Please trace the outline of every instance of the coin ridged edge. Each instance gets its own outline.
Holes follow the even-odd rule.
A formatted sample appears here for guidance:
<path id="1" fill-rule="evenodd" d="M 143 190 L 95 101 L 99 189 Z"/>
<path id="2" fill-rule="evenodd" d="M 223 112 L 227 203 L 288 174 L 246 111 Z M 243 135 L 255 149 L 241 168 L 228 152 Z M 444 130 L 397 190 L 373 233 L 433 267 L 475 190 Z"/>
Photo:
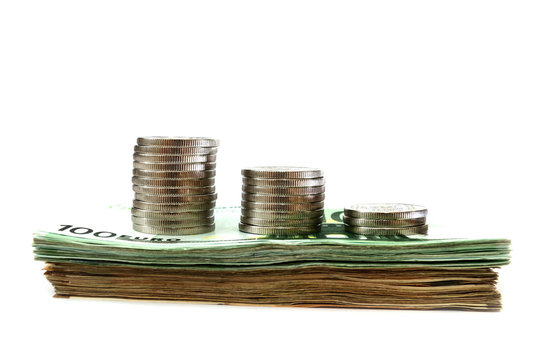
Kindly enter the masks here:
<path id="1" fill-rule="evenodd" d="M 239 230 L 243 232 L 261 235 L 281 235 L 279 236 L 288 235 L 304 235 L 318 233 L 320 232 L 321 228 L 320 226 L 310 227 L 288 227 L 290 228 L 282 227 L 269 227 L 249 225 L 243 223 L 239 223 Z"/>
<path id="2" fill-rule="evenodd" d="M 174 212 L 146 210 L 142 209 L 133 207 L 131 210 L 131 214 L 138 217 L 142 217 L 150 219 L 176 220 L 182 220 L 199 219 L 206 218 L 214 216 L 214 210 L 212 209 L 197 211 Z"/>
<path id="3" fill-rule="evenodd" d="M 245 168 L 241 170 L 241 174 L 246 177 L 254 178 L 277 179 L 296 179 L 319 178 L 323 177 L 323 171 L 318 169 L 313 168 L 295 167 L 256 167 L 252 168 Z"/>
<path id="4" fill-rule="evenodd" d="M 216 155 L 162 155 L 134 153 L 133 156 L 133 160 L 138 162 L 163 164 L 198 164 L 203 163 L 216 162 Z"/>
<path id="5" fill-rule="evenodd" d="M 325 192 L 325 186 L 315 186 L 293 187 L 267 187 L 247 185 L 242 185 L 242 191 L 246 193 L 254 194 L 269 195 L 295 195 L 299 196 L 321 194 Z"/>
<path id="6" fill-rule="evenodd" d="M 303 211 L 314 210 L 322 210 L 324 207 L 324 201 L 317 202 L 297 203 L 286 203 L 288 204 L 280 203 L 269 203 L 255 202 L 242 200 L 241 207 L 253 210 L 276 211 L 295 211 L 299 210 Z"/>
<path id="7" fill-rule="evenodd" d="M 344 224 L 345 230 L 347 232 L 363 235 L 374 235 L 378 236 L 380 235 L 384 236 L 405 235 L 416 235 L 420 234 L 423 235 L 427 234 L 428 229 L 428 225 L 424 225 L 408 227 L 400 228 L 386 228 L 364 227 L 352 226 Z"/>
<path id="8" fill-rule="evenodd" d="M 265 219 L 291 220 L 302 219 L 309 219 L 318 217 L 322 217 L 324 213 L 323 209 L 313 210 L 306 210 L 284 211 L 277 211 L 257 210 L 249 209 L 242 207 L 241 210 L 241 214 L 244 216 Z"/>
<path id="9" fill-rule="evenodd" d="M 298 187 L 321 186 L 325 186 L 325 179 L 322 177 L 318 178 L 302 179 L 267 179 L 259 178 L 243 177 L 242 179 L 243 185 L 255 186 L 275 188 L 278 187 L 280 188 L 285 187 Z"/>
<path id="10" fill-rule="evenodd" d="M 137 137 L 137 145 L 142 146 L 166 146 L 189 147 L 218 147 L 221 142 L 217 139 L 201 137 L 177 137 L 155 136 L 148 136 L 144 137 Z"/>
<path id="11" fill-rule="evenodd" d="M 267 219 L 251 217 L 243 216 L 243 214 L 240 218 L 240 223 L 242 223 L 250 225 L 270 227 L 307 227 L 320 225 L 323 221 L 323 217 L 312 218 L 304 219 Z"/>
<path id="12" fill-rule="evenodd" d="M 135 192 L 135 199 L 140 201 L 160 203 L 202 203 L 210 201 L 215 201 L 217 198 L 217 194 L 191 195 L 178 195 L 180 196 L 172 195 L 154 195 L 146 194 Z"/>
<path id="13" fill-rule="evenodd" d="M 184 171 L 168 170 L 150 170 L 138 169 L 134 168 L 133 171 L 133 176 L 137 176 L 154 179 L 164 179 L 181 180 L 188 179 L 186 180 L 197 179 L 205 179 L 214 178 L 216 175 L 216 169 L 208 170 L 188 170 Z"/>
<path id="14" fill-rule="evenodd" d="M 191 187 L 158 187 L 137 185 L 133 185 L 133 191 L 144 194 L 153 195 L 163 195 L 167 196 L 169 195 L 174 196 L 181 195 L 179 196 L 186 195 L 190 196 L 195 195 L 204 195 L 211 194 L 215 193 L 215 186 Z"/>
<path id="15" fill-rule="evenodd" d="M 136 169 L 154 171 L 179 171 L 181 172 L 186 171 L 188 172 L 193 171 L 216 170 L 216 162 L 186 163 L 169 163 L 149 162 L 133 161 L 133 168 Z"/>
<path id="16" fill-rule="evenodd" d="M 138 200 L 133 200 L 133 207 L 142 210 L 153 211 L 175 213 L 186 213 L 202 211 L 208 210 L 212 210 L 215 208 L 216 202 L 214 201 L 195 203 L 157 203 Z"/>
<path id="17" fill-rule="evenodd" d="M 215 230 L 215 225 L 194 227 L 186 228 L 176 228 L 162 227 L 133 224 L 133 229 L 136 231 L 148 234 L 159 235 L 173 235 L 177 236 L 186 235 L 194 235 L 206 233 L 211 232 Z"/>
<path id="18" fill-rule="evenodd" d="M 368 219 L 358 218 L 349 217 L 344 215 L 343 220 L 344 223 L 351 226 L 356 226 L 381 228 L 399 228 L 415 226 L 424 225 L 426 221 L 426 217 L 415 218 L 409 219 L 385 220 Z"/>
<path id="19" fill-rule="evenodd" d="M 215 220 L 214 216 L 198 219 L 161 219 L 149 218 L 137 216 L 132 215 L 131 219 L 132 219 L 133 224 L 148 226 L 153 226 L 175 228 L 187 228 L 201 226 L 208 226 L 214 224 Z"/>
<path id="20" fill-rule="evenodd" d="M 422 206 L 409 204 L 395 203 L 374 203 L 370 204 L 357 204 L 345 207 L 344 212 L 345 215 L 355 218 L 359 218 L 381 220 L 396 220 L 418 218 L 425 217 L 427 214 L 427 209 Z M 397 206 L 402 210 L 390 211 L 368 210 L 364 209 L 365 206 L 371 207 L 388 206 L 392 207 Z M 407 206 L 414 207 L 408 210 L 403 210 L 401 209 Z"/>
<path id="21" fill-rule="evenodd" d="M 199 187 L 214 186 L 215 182 L 215 178 L 188 179 L 165 179 L 149 178 L 138 176 L 132 176 L 132 183 L 135 185 L 151 187 L 171 187 L 175 188 L 182 187 Z"/>
<path id="22" fill-rule="evenodd" d="M 213 155 L 217 154 L 217 147 L 187 147 L 165 146 L 143 146 L 138 145 L 134 146 L 134 153 L 139 153 L 153 155 Z"/>
<path id="23" fill-rule="evenodd" d="M 323 201 L 325 200 L 325 193 L 318 194 L 302 195 L 278 195 L 258 194 L 254 194 L 242 192 L 242 200 L 249 201 L 267 203 L 303 203 Z"/>

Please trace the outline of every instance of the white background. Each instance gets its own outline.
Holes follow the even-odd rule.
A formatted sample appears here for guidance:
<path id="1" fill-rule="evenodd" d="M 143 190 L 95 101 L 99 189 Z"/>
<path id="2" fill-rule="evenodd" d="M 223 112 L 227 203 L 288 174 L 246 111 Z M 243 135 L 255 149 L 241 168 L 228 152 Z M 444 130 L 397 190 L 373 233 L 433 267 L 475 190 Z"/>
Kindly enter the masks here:
<path id="1" fill-rule="evenodd" d="M 104 358 L 117 357 L 250 358 L 444 358 L 541 357 L 543 216 L 542 134 L 544 87 L 544 9 L 541 1 L 337 1 L 112 1 L 14 1 L 0 2 L 0 118 L 2 125 L 1 207 L 2 231 L 2 351 L 12 358 Z M 327 179 L 327 208 L 353 202 L 390 201 L 424 204 L 429 208 L 429 223 L 476 228 L 513 239 L 513 263 L 501 270 L 499 287 L 503 294 L 504 310 L 499 313 L 393 311 L 238 307 L 106 300 L 56 299 L 37 262 L 32 261 L 31 234 L 46 219 L 55 227 L 65 213 L 84 216 L 86 209 L 131 203 L 132 150 L 138 135 L 209 136 L 220 138 L 217 183 L 220 206 L 240 203 L 240 168 L 253 165 L 303 165 L 323 168 Z"/>

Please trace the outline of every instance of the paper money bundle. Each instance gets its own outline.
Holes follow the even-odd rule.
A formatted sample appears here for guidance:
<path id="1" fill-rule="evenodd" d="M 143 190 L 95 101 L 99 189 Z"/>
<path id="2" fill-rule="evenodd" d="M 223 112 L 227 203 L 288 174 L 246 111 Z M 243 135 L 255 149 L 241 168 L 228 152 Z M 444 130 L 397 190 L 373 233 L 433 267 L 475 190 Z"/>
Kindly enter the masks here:
<path id="1" fill-rule="evenodd" d="M 216 208 L 216 231 L 207 234 L 175 237 L 161 236 L 144 237 L 127 230 L 122 232 L 104 231 L 104 228 L 62 226 L 52 231 L 37 232 L 34 237 L 35 259 L 47 262 L 45 275 L 53 285 L 58 296 L 115 297 L 120 298 L 195 301 L 215 303 L 323 307 L 354 307 L 400 309 L 440 309 L 497 310 L 501 308 L 500 295 L 496 289 L 497 274 L 493 269 L 509 263 L 510 241 L 502 238 L 457 237 L 438 236 L 438 230 L 427 235 L 391 236 L 365 236 L 345 232 L 340 210 L 325 210 L 320 234 L 285 237 L 270 235 L 254 235 L 238 231 L 240 208 Z M 118 220 L 126 219 L 122 210 Z"/>
<path id="2" fill-rule="evenodd" d="M 220 270 L 180 268 L 150 268 L 143 271 L 141 267 L 125 266 L 48 263 L 45 274 L 59 296 L 114 297 L 137 299 L 199 301 L 223 304 L 240 304 L 321 307 L 353 307 L 403 309 L 451 309 L 500 310 L 500 296 L 494 287 L 498 275 L 489 268 L 477 269 L 357 269 L 322 266 L 276 269 L 271 268 L 234 270 L 226 269 Z"/>

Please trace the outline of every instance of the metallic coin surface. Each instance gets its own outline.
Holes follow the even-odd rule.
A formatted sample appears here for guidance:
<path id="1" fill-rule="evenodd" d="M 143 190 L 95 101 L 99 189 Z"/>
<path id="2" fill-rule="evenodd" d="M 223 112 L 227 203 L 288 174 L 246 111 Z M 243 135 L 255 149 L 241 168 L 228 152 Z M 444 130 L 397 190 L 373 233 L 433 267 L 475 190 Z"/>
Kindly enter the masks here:
<path id="1" fill-rule="evenodd" d="M 323 217 L 319 217 L 306 219 L 293 219 L 289 220 L 271 219 L 264 219 L 260 218 L 248 217 L 242 215 L 240 218 L 240 222 L 245 224 L 252 225 L 274 227 L 297 227 L 314 226 L 319 225 L 323 222 Z"/>
<path id="2" fill-rule="evenodd" d="M 145 186 L 160 187 L 194 187 L 213 186 L 215 183 L 215 178 L 191 179 L 161 179 L 141 177 L 137 176 L 132 176 L 132 183 L 135 185 Z"/>
<path id="3" fill-rule="evenodd" d="M 143 210 L 163 212 L 176 213 L 197 212 L 207 210 L 214 210 L 216 203 L 215 201 L 209 201 L 197 203 L 159 203 L 149 202 L 137 200 L 133 200 L 133 208 Z"/>
<path id="4" fill-rule="evenodd" d="M 135 193 L 135 199 L 140 201 L 160 203 L 198 203 L 216 200 L 217 198 L 217 194 L 193 195 L 178 195 L 180 196 L 172 195 L 154 195 L 139 193 Z"/>
<path id="5" fill-rule="evenodd" d="M 216 162 L 216 155 L 151 155 L 140 153 L 133 153 L 133 160 L 141 162 L 152 163 L 181 163 L 185 164 L 190 163 L 195 163 Z"/>
<path id="6" fill-rule="evenodd" d="M 267 227 L 251 225 L 239 223 L 239 230 L 243 232 L 262 235 L 302 235 L 318 233 L 320 232 L 321 228 L 320 226 L 310 227 Z"/>
<path id="7" fill-rule="evenodd" d="M 353 218 L 348 216 L 344 216 L 343 220 L 345 224 L 354 226 L 386 228 L 408 227 L 422 225 L 426 224 L 426 217 L 416 218 L 411 219 L 389 220 L 377 220 L 373 219 Z"/>
<path id="8" fill-rule="evenodd" d="M 368 203 L 364 204 L 358 204 L 345 207 L 344 211 L 344 215 L 356 218 L 383 220 L 391 220 L 408 219 L 425 217 L 427 214 L 427 210 L 424 206 L 396 203 Z"/>
<path id="9" fill-rule="evenodd" d="M 150 136 L 146 137 L 139 137 L 137 140 L 137 145 L 142 146 L 166 146 L 189 147 L 215 147 L 219 146 L 219 140 L 210 138 L 198 137 L 176 137 L 154 136 Z"/>
<path id="10" fill-rule="evenodd" d="M 247 193 L 256 194 L 284 195 L 303 195 L 320 194 L 325 192 L 325 186 L 303 187 L 266 187 L 247 185 L 242 185 L 242 191 Z"/>
<path id="11" fill-rule="evenodd" d="M 250 217 L 264 219 L 290 220 L 301 219 L 309 219 L 323 217 L 323 209 L 311 211 L 268 211 L 254 210 L 243 208 L 241 210 L 241 215 L 246 217 Z"/>
<path id="12" fill-rule="evenodd" d="M 136 145 L 133 152 L 147 154 L 164 155 L 168 154 L 175 155 L 213 155 L 217 153 L 217 147 L 186 147 L 164 146 L 142 146 Z"/>
<path id="13" fill-rule="evenodd" d="M 217 164 L 212 162 L 198 163 L 152 163 L 146 162 L 134 161 L 133 164 L 134 169 L 148 170 L 161 171 L 194 171 L 215 170 Z"/>
<path id="14" fill-rule="evenodd" d="M 152 226 L 133 224 L 133 229 L 136 231 L 148 234 L 159 235 L 193 235 L 211 232 L 215 230 L 215 225 L 191 227 L 179 228 Z"/>
<path id="15" fill-rule="evenodd" d="M 267 187 L 304 187 L 325 186 L 325 178 L 297 179 L 265 179 L 259 178 L 243 177 L 242 180 L 244 185 Z"/>
<path id="16" fill-rule="evenodd" d="M 133 169 L 133 175 L 141 177 L 157 179 L 174 179 L 178 180 L 183 179 L 193 179 L 210 178 L 214 178 L 216 174 L 216 170 L 190 171 L 158 171 L 137 169 Z"/>
<path id="17" fill-rule="evenodd" d="M 145 218 L 151 219 L 174 220 L 196 220 L 210 217 L 214 215 L 214 210 L 195 211 L 185 212 L 166 212 L 152 211 L 144 210 L 136 208 L 132 208 L 131 211 L 132 215 Z"/>
<path id="18" fill-rule="evenodd" d="M 291 179 L 314 178 L 318 178 L 323 177 L 323 172 L 319 169 L 303 167 L 295 167 L 273 166 L 268 167 L 255 167 L 242 169 L 241 173 L 243 176 L 255 178 L 276 179 Z"/>
<path id="19" fill-rule="evenodd" d="M 197 187 L 153 187 L 147 186 L 133 185 L 133 191 L 140 193 L 154 195 L 189 195 L 212 194 L 215 192 L 215 186 Z"/>
<path id="20" fill-rule="evenodd" d="M 272 211 L 284 211 L 323 210 L 324 206 L 324 201 L 317 202 L 297 203 L 268 203 L 256 202 L 241 200 L 241 207 L 251 210 Z"/>
<path id="21" fill-rule="evenodd" d="M 386 228 L 364 227 L 360 227 L 348 225 L 344 225 L 345 227 L 345 231 L 352 233 L 363 235 L 384 235 L 382 236 L 391 235 L 404 235 L 427 234 L 428 225 L 424 225 L 408 227 L 400 228 Z"/>
<path id="22" fill-rule="evenodd" d="M 195 219 L 163 219 L 154 219 L 139 217 L 133 215 L 132 220 L 133 224 L 152 226 L 178 227 L 180 228 L 187 227 L 203 226 L 210 225 L 214 225 L 214 217 L 212 216 L 207 218 Z"/>
<path id="23" fill-rule="evenodd" d="M 271 195 L 253 194 L 242 192 L 242 200 L 258 202 L 269 203 L 302 203 L 323 201 L 325 198 L 325 194 L 298 195 L 294 195 L 290 196 L 286 195 Z"/>

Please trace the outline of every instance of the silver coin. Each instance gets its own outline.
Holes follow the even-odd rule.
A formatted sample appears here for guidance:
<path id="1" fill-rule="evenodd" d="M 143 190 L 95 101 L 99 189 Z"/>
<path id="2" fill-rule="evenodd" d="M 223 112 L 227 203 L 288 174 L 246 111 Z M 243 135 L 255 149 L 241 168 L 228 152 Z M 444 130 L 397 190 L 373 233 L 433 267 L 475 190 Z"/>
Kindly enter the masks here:
<path id="1" fill-rule="evenodd" d="M 283 195 L 303 195 L 320 194 L 325 192 L 325 186 L 303 187 L 263 187 L 259 186 L 243 185 L 241 190 L 246 193 L 257 194 Z"/>
<path id="2" fill-rule="evenodd" d="M 164 146 L 142 146 L 136 145 L 133 150 L 137 153 L 149 154 L 162 155 L 168 154 L 173 155 L 213 155 L 217 153 L 217 147 L 186 147 Z"/>
<path id="3" fill-rule="evenodd" d="M 295 227 L 314 226 L 319 225 L 323 222 L 323 217 L 304 219 L 281 220 L 277 219 L 266 219 L 250 217 L 242 216 L 240 218 L 240 222 L 246 224 L 250 225 L 274 227 Z"/>
<path id="4" fill-rule="evenodd" d="M 306 227 L 266 227 L 262 226 L 250 225 L 242 223 L 239 223 L 239 230 L 243 232 L 262 235 L 304 235 L 318 233 L 320 232 L 321 228 L 320 226 Z"/>
<path id="5" fill-rule="evenodd" d="M 142 146 L 165 146 L 188 147 L 215 147 L 219 146 L 219 140 L 210 138 L 198 137 L 175 137 L 153 136 L 147 137 L 139 137 L 137 140 L 137 145 Z"/>
<path id="6" fill-rule="evenodd" d="M 186 213 L 197 212 L 207 210 L 212 210 L 215 208 L 216 202 L 214 201 L 195 203 L 158 203 L 142 201 L 138 200 L 133 200 L 133 207 L 141 210 L 145 210 L 162 212 L 175 213 Z"/>
<path id="7" fill-rule="evenodd" d="M 212 162 L 208 163 L 188 163 L 184 164 L 180 163 L 153 163 L 134 161 L 132 166 L 136 169 L 146 170 L 163 171 L 194 171 L 215 170 L 217 164 Z"/>
<path id="8" fill-rule="evenodd" d="M 159 203 L 200 203 L 209 201 L 213 201 L 217 199 L 217 194 L 193 195 L 181 195 L 177 196 L 173 195 L 154 195 L 139 193 L 135 193 L 135 199 L 141 201 Z"/>
<path id="9" fill-rule="evenodd" d="M 268 166 L 270 167 L 255 167 L 242 169 L 241 173 L 243 176 L 255 178 L 278 179 L 293 179 L 314 178 L 318 178 L 323 177 L 323 172 L 319 169 L 303 167 Z"/>
<path id="10" fill-rule="evenodd" d="M 158 235 L 193 235 L 211 232 L 215 230 L 215 225 L 178 228 L 154 226 L 147 226 L 143 225 L 133 224 L 133 229 L 138 232 L 149 234 Z"/>
<path id="11" fill-rule="evenodd" d="M 141 177 L 135 176 L 131 178 L 134 185 L 148 186 L 159 187 L 194 187 L 213 186 L 215 183 L 215 178 L 191 179 L 160 179 Z"/>
<path id="12" fill-rule="evenodd" d="M 427 213 L 427 209 L 423 206 L 397 203 L 365 203 L 348 206 L 344 210 L 344 214 L 351 217 L 358 218 L 382 220 L 391 220 L 408 219 L 426 217 Z"/>
<path id="13" fill-rule="evenodd" d="M 172 220 L 154 219 L 139 217 L 133 215 L 132 220 L 133 224 L 143 225 L 150 226 L 160 226 L 181 228 L 186 227 L 205 226 L 214 224 L 214 217 L 212 216 L 207 218 L 195 219 L 182 219 Z"/>
<path id="14" fill-rule="evenodd" d="M 240 205 L 244 208 L 251 210 L 272 211 L 276 212 L 287 211 L 298 211 L 319 210 L 323 210 L 324 206 L 324 201 L 317 202 L 297 203 L 266 203 L 247 201 L 242 200 Z"/>
<path id="15" fill-rule="evenodd" d="M 144 210 L 136 208 L 132 208 L 131 211 L 132 215 L 145 218 L 151 219 L 174 220 L 196 220 L 204 218 L 212 217 L 214 214 L 214 210 L 195 211 L 185 212 L 166 212 L 152 211 Z"/>
<path id="16" fill-rule="evenodd" d="M 302 203 L 323 201 L 325 198 L 325 194 L 297 195 L 287 196 L 289 195 L 271 195 L 253 194 L 242 192 L 242 200 L 258 202 L 269 203 Z"/>
<path id="17" fill-rule="evenodd" d="M 152 195 L 189 195 L 212 194 L 215 192 L 215 186 L 197 187 L 153 187 L 147 186 L 133 185 L 133 191 L 140 193 Z"/>
<path id="18" fill-rule="evenodd" d="M 390 235 L 404 235 L 427 234 L 428 225 L 424 225 L 408 227 L 400 228 L 386 228 L 364 227 L 353 226 L 345 225 L 345 231 L 352 233 L 363 235 L 381 235 L 385 236 Z"/>
<path id="19" fill-rule="evenodd" d="M 411 219 L 389 220 L 377 220 L 373 219 L 353 218 L 348 216 L 344 216 L 343 219 L 344 223 L 348 225 L 355 226 L 370 227 L 387 228 L 408 227 L 413 226 L 424 225 L 426 222 L 426 217 L 416 218 Z"/>
<path id="20" fill-rule="evenodd" d="M 264 219 L 269 219 L 286 220 L 305 219 L 309 219 L 323 217 L 323 209 L 308 211 L 268 211 L 254 210 L 243 208 L 242 207 L 241 212 L 242 216 Z"/>
<path id="21" fill-rule="evenodd" d="M 180 163 L 184 164 L 193 163 L 216 162 L 216 155 L 151 155 L 139 153 L 133 153 L 133 160 L 141 162 L 150 163 Z"/>
<path id="22" fill-rule="evenodd" d="M 267 187 L 304 187 L 325 186 L 325 178 L 297 179 L 265 179 L 259 178 L 243 177 L 242 179 L 244 185 Z"/>
<path id="23" fill-rule="evenodd" d="M 137 169 L 133 169 L 133 175 L 136 176 L 155 179 L 176 179 L 174 180 L 191 179 L 214 178 L 216 174 L 216 170 L 190 171 L 158 171 Z"/>

